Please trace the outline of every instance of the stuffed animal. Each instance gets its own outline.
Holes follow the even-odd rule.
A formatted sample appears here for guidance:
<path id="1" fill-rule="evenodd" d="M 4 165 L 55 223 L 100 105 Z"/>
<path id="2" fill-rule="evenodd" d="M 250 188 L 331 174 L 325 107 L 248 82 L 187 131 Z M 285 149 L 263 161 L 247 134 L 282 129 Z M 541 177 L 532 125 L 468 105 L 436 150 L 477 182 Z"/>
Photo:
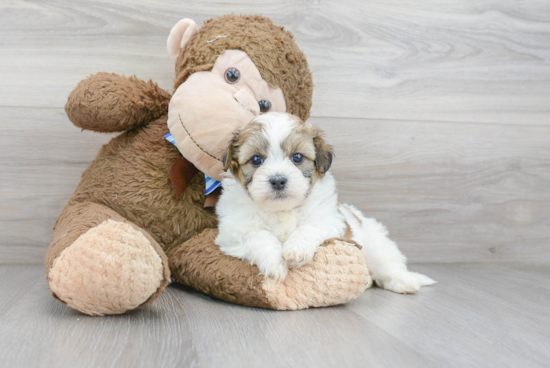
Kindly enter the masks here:
<path id="1" fill-rule="evenodd" d="M 208 191 L 205 183 L 215 183 L 222 169 L 222 155 L 234 130 L 264 111 L 288 111 L 306 120 L 309 115 L 313 85 L 306 58 L 296 45 L 291 34 L 264 17 L 228 15 L 206 21 L 200 29 L 191 19 L 183 19 L 174 26 L 168 39 L 168 51 L 175 60 L 176 70 L 175 92 L 173 98 L 154 83 L 107 73 L 98 73 L 80 82 L 70 95 L 65 108 L 69 118 L 77 127 L 98 132 L 123 132 L 101 148 L 96 158 L 84 172 L 80 183 L 56 222 L 52 241 L 46 256 L 46 275 L 53 296 L 70 307 L 90 315 L 120 314 L 154 301 L 172 280 L 217 298 L 239 304 L 281 310 L 292 310 L 344 303 L 360 295 L 371 283 L 363 254 L 353 242 L 337 239 L 327 240 L 310 264 L 290 271 L 284 282 L 277 282 L 261 275 L 254 265 L 222 254 L 214 243 L 217 222 L 213 208 L 219 188 Z"/>

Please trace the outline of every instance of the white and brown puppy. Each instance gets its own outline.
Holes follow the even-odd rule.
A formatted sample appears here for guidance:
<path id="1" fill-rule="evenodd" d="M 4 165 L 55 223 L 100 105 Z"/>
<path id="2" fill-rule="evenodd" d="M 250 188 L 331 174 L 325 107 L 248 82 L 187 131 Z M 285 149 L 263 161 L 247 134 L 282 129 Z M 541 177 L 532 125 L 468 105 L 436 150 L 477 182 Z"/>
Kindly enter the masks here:
<path id="1" fill-rule="evenodd" d="M 219 223 L 219 232 L 216 243 L 224 254 L 246 260 L 258 267 L 265 276 L 281 280 L 285 278 L 289 268 L 302 266 L 310 262 L 321 244 L 327 239 L 344 237 L 347 229 L 351 229 L 352 235 L 351 239 L 362 245 L 370 272 L 378 286 L 400 293 L 416 292 L 421 286 L 435 283 L 430 278 L 407 270 L 405 258 L 394 243 L 388 238 L 386 229 L 373 219 L 367 219 L 353 206 L 339 204 L 335 180 L 327 171 L 331 165 L 333 156 L 332 148 L 325 143 L 320 130 L 292 115 L 280 113 L 268 113 L 259 116 L 234 136 L 224 158 L 225 172 L 222 178 L 223 191 L 216 207 Z"/>

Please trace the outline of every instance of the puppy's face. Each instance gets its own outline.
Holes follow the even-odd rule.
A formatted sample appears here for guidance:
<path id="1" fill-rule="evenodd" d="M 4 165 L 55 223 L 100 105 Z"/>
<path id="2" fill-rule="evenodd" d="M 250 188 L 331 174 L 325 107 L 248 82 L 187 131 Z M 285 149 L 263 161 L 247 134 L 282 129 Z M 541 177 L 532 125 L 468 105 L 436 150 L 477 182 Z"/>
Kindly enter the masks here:
<path id="1" fill-rule="evenodd" d="M 273 211 L 288 210 L 299 206 L 307 197 L 311 189 L 319 178 L 330 168 L 334 151 L 324 141 L 320 130 L 292 115 L 280 113 L 268 113 L 257 117 L 248 125 L 240 131 L 236 133 L 224 157 L 224 164 L 225 170 L 230 169 L 236 178 L 247 191 L 252 200 L 261 205 L 266 210 Z"/>

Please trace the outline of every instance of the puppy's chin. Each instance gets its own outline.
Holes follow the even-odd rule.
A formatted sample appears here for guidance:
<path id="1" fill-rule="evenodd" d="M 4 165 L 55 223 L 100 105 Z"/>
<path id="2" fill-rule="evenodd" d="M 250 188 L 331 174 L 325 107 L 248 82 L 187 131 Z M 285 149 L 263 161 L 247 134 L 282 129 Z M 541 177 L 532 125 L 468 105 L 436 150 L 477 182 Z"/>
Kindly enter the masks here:
<path id="1" fill-rule="evenodd" d="M 305 195 L 301 198 L 297 198 L 284 193 L 284 192 L 279 193 L 272 191 L 271 195 L 257 197 L 250 193 L 250 196 L 254 202 L 258 204 L 264 211 L 274 212 L 281 211 L 286 211 L 291 210 L 298 207 L 303 204 L 305 199 Z"/>

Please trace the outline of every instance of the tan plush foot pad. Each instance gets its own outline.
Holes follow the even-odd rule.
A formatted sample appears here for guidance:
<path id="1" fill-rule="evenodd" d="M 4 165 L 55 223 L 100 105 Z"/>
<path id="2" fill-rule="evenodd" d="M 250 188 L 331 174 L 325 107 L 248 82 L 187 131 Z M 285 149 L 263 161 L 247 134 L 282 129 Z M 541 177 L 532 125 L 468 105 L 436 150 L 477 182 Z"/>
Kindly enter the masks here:
<path id="1" fill-rule="evenodd" d="M 48 275 L 49 285 L 53 293 L 70 307 L 90 315 L 119 314 L 138 307 L 156 292 L 164 278 L 162 260 L 149 241 L 142 233 L 130 225 L 122 222 L 107 220 L 83 234 L 56 259 Z"/>
<path id="2" fill-rule="evenodd" d="M 372 285 L 372 280 L 368 271 L 363 253 L 355 246 L 350 243 L 340 240 L 331 240 L 326 242 L 326 246 L 322 246 L 315 256 L 312 263 L 290 271 L 282 284 L 269 279 L 264 280 L 262 287 L 272 305 L 278 310 L 294 310 L 312 307 L 321 307 L 342 304 L 356 298 Z"/>

